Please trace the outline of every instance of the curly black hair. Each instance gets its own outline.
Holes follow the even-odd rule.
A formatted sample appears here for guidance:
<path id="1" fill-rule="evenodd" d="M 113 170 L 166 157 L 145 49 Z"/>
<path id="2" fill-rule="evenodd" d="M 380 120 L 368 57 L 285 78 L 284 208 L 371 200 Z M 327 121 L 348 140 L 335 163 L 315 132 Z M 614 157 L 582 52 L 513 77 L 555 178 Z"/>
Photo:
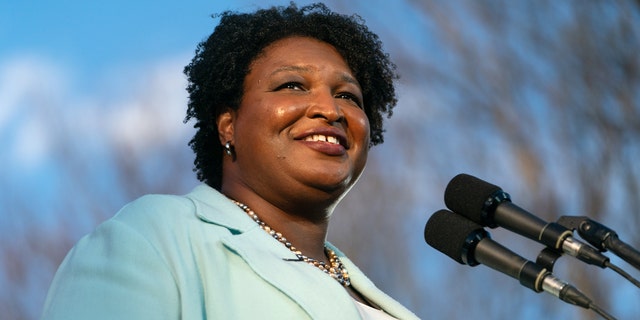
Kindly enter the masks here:
<path id="1" fill-rule="evenodd" d="M 253 13 L 240 13 L 227 11 L 213 17 L 220 17 L 220 22 L 208 39 L 198 44 L 194 58 L 184 70 L 189 82 L 187 88 L 189 98 L 186 121 L 196 118 L 194 126 L 197 130 L 189 144 L 195 153 L 194 168 L 198 179 L 216 189 L 220 189 L 222 173 L 222 147 L 219 142 L 216 118 L 229 108 L 237 110 L 243 96 L 243 84 L 251 64 L 269 44 L 281 39 L 293 36 L 301 36 L 314 38 L 334 46 L 346 61 L 362 88 L 366 115 L 370 123 L 370 146 L 383 143 L 383 114 L 390 118 L 397 101 L 393 80 L 398 78 L 395 65 L 384 51 L 378 36 L 370 31 L 358 15 L 347 16 L 333 12 L 320 2 L 299 8 L 292 1 L 289 6 L 257 10 Z"/>

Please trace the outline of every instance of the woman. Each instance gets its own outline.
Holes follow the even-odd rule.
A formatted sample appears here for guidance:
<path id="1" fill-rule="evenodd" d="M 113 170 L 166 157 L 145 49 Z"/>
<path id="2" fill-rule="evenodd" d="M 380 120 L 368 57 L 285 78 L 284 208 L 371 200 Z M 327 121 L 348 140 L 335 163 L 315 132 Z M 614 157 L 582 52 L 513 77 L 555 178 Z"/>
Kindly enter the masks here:
<path id="1" fill-rule="evenodd" d="M 338 15 L 319 4 L 298 9 L 294 4 L 285 8 L 277 7 L 248 14 L 224 13 L 213 34 L 199 46 L 195 57 L 185 70 L 188 77 L 190 98 L 187 119 L 195 118 L 197 131 L 190 144 L 196 154 L 195 169 L 202 184 L 185 196 L 150 195 L 132 202 L 76 245 L 60 267 L 47 298 L 43 319 L 306 319 L 411 319 L 414 315 L 374 286 L 348 258 L 325 240 L 329 219 L 336 205 L 354 184 L 364 169 L 369 147 L 382 141 L 382 119 L 395 106 L 394 66 L 382 51 L 380 42 L 357 18 Z"/>

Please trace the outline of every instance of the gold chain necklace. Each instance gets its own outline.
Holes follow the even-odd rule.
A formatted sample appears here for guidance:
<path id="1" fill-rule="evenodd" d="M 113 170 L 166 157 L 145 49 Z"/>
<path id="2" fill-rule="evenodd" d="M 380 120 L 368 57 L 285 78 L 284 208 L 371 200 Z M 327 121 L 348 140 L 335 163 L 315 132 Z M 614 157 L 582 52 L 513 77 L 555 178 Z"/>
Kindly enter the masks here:
<path id="1" fill-rule="evenodd" d="M 305 256 L 284 237 L 281 233 L 274 230 L 261 220 L 259 218 L 255 212 L 246 205 L 235 200 L 230 200 L 244 211 L 265 231 L 295 254 L 299 261 L 305 262 L 316 267 L 332 277 L 342 285 L 346 287 L 350 286 L 349 274 L 335 252 L 329 248 L 325 246 L 324 249 L 329 259 L 329 267 L 325 262 Z"/>

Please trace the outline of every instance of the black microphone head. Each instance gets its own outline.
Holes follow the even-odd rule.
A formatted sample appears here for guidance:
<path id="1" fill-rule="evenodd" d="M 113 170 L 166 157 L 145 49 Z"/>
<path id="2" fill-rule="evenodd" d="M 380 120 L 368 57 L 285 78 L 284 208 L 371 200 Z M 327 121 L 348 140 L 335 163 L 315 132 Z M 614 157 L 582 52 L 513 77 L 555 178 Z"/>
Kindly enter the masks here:
<path id="1" fill-rule="evenodd" d="M 470 175 L 466 174 L 459 174 L 450 181 L 446 188 L 444 196 L 445 205 L 451 210 L 471 220 L 484 226 L 496 227 L 490 216 L 491 212 L 487 212 L 488 209 L 494 209 L 496 208 L 487 208 L 493 204 L 492 200 L 499 192 L 503 198 L 501 201 L 508 200 L 508 195 L 502 191 L 500 187 L 492 184 Z"/>
<path id="2" fill-rule="evenodd" d="M 455 260 L 461 264 L 466 264 L 473 266 L 480 264 L 475 260 L 473 251 L 479 241 L 490 235 L 478 224 L 452 212 L 443 209 L 436 212 L 430 217 L 425 227 L 424 233 L 425 241 L 432 247 Z"/>

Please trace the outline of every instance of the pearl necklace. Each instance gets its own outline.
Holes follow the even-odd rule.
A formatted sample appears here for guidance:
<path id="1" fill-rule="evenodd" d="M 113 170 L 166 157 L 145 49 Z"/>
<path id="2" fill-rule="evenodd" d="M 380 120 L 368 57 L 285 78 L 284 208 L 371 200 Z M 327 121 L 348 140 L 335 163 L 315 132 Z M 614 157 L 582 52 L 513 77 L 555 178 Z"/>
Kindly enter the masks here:
<path id="1" fill-rule="evenodd" d="M 257 216 L 257 214 L 246 205 L 235 200 L 230 200 L 244 211 L 265 231 L 278 241 L 284 245 L 294 253 L 298 259 L 297 261 L 302 261 L 314 266 L 321 270 L 325 273 L 329 275 L 345 287 L 349 287 L 351 283 L 349 277 L 347 270 L 339 259 L 336 253 L 325 245 L 324 249 L 329 259 L 329 266 L 324 262 L 305 256 L 294 246 L 279 232 L 277 232 L 270 227 Z"/>

